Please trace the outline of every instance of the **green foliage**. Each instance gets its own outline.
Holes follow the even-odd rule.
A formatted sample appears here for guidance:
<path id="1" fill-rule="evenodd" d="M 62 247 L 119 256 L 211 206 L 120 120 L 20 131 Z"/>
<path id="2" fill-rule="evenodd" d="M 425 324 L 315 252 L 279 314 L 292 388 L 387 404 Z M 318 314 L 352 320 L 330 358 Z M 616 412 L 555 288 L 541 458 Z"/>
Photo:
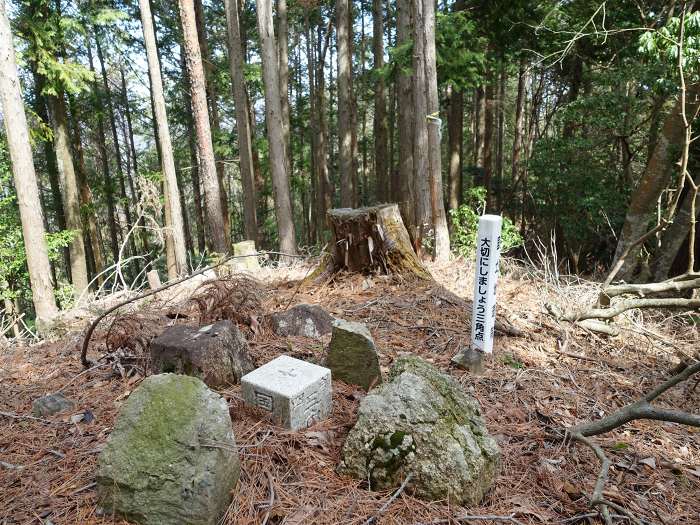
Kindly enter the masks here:
<path id="1" fill-rule="evenodd" d="M 456 87 L 460 91 L 477 86 L 484 76 L 486 65 L 486 58 L 485 51 L 487 47 L 486 39 L 478 35 L 475 22 L 471 20 L 465 11 L 444 13 L 438 12 L 436 16 L 436 43 L 438 80 L 440 84 L 450 84 Z"/>
<path id="2" fill-rule="evenodd" d="M 679 52 L 682 48 L 682 66 L 686 75 L 693 79 L 698 79 L 698 72 L 700 68 L 700 10 L 687 14 L 684 23 L 684 38 L 681 44 L 680 39 L 680 29 L 681 21 L 679 17 L 671 17 L 664 26 L 657 30 L 644 32 L 639 38 L 639 53 L 653 61 L 664 63 L 675 70 L 673 74 L 677 73 Z"/>
<path id="3" fill-rule="evenodd" d="M 450 210 L 450 216 L 452 224 L 452 246 L 456 252 L 465 257 L 473 256 L 476 245 L 476 241 L 478 230 L 479 219 L 485 207 L 487 193 L 485 188 L 478 186 L 468 190 L 465 203 L 455 210 Z M 523 241 L 517 228 L 508 217 L 503 217 L 503 222 L 501 234 L 501 246 L 503 252 L 522 245 Z"/>

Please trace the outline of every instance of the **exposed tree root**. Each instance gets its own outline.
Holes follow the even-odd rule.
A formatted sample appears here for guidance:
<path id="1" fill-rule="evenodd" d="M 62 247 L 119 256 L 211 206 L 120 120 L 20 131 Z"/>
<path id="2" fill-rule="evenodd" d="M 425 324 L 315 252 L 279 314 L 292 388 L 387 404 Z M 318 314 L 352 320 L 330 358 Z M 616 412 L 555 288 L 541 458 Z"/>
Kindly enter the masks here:
<path id="1" fill-rule="evenodd" d="M 670 378 L 640 399 L 599 420 L 582 423 L 566 429 L 566 434 L 569 438 L 584 444 L 592 449 L 601 464 L 600 470 L 590 500 L 591 506 L 598 507 L 606 525 L 613 525 L 609 510 L 611 508 L 624 515 L 631 521 L 637 525 L 645 525 L 642 521 L 623 507 L 604 498 L 603 492 L 611 463 L 601 446 L 589 438 L 610 431 L 636 419 L 647 419 L 678 423 L 696 427 L 700 427 L 700 416 L 680 411 L 654 407 L 651 403 L 669 389 L 686 380 L 700 371 L 700 360 L 696 362 Z"/>

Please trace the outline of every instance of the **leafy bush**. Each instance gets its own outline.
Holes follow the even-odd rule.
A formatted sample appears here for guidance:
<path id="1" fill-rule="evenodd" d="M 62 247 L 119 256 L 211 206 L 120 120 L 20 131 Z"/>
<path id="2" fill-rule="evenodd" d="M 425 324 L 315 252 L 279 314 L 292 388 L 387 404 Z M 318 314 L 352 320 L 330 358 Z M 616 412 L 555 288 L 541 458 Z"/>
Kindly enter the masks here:
<path id="1" fill-rule="evenodd" d="M 467 258 L 474 254 L 478 229 L 479 219 L 485 207 L 486 201 L 486 188 L 478 186 L 468 190 L 465 203 L 455 210 L 450 210 L 450 216 L 452 224 L 452 246 L 457 253 Z M 517 228 L 508 217 L 504 217 L 501 234 L 501 242 L 502 252 L 505 252 L 524 243 Z"/>

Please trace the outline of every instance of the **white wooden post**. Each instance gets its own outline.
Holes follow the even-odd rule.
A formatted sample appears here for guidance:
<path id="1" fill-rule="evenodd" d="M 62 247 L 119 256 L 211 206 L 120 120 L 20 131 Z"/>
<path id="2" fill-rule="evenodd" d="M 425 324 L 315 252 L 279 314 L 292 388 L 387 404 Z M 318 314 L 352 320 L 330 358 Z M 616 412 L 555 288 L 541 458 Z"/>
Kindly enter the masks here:
<path id="1" fill-rule="evenodd" d="M 502 219 L 501 215 L 484 215 L 480 218 L 476 243 L 476 257 L 472 319 L 472 332 L 471 349 L 490 354 L 493 350 L 493 344 L 496 313 L 496 292 L 499 269 Z"/>

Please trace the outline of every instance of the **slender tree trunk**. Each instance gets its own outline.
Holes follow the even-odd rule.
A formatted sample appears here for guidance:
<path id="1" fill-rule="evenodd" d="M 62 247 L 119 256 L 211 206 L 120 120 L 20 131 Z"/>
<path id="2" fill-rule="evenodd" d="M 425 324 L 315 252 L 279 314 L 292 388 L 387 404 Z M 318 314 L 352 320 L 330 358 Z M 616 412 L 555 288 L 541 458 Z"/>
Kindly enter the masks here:
<path id="1" fill-rule="evenodd" d="M 247 239 L 258 240 L 258 229 L 256 213 L 256 192 L 253 165 L 251 124 L 247 106 L 247 98 L 245 82 L 243 74 L 245 64 L 243 54 L 240 30 L 240 23 L 237 0 L 224 0 L 227 22 L 229 61 L 236 115 L 241 177 L 244 201 L 244 231 Z"/>
<path id="2" fill-rule="evenodd" d="M 504 185 L 503 183 L 504 161 L 504 143 L 505 121 L 504 103 L 505 99 L 505 89 L 506 79 L 505 64 L 501 64 L 501 68 L 498 85 L 497 112 L 497 130 L 495 174 L 496 178 L 496 200 L 497 210 L 501 210 L 502 200 L 501 202 Z"/>
<path id="3" fill-rule="evenodd" d="M 134 177 L 138 177 L 138 163 L 133 130 L 128 94 L 127 84 L 123 66 L 120 66 L 120 73 L 122 89 L 124 110 L 128 132 L 128 138 L 131 154 L 133 166 L 133 171 Z M 150 251 L 148 231 L 146 227 L 146 222 L 144 217 L 139 217 L 139 226 L 141 229 L 141 233 L 140 237 L 143 245 L 143 249 L 146 253 Z M 133 177 L 129 177 L 129 182 L 132 195 L 136 196 Z M 162 156 L 159 145 L 158 150 L 160 160 Z M 157 136 L 156 141 L 160 144 Z"/>
<path id="4" fill-rule="evenodd" d="M 388 147 L 388 127 L 385 82 L 380 72 L 384 65 L 384 39 L 383 6 L 382 0 L 373 0 L 373 48 L 375 77 L 374 84 L 375 91 L 374 110 L 374 149 L 375 173 L 377 188 L 376 194 L 378 202 L 386 202 L 389 198 L 389 190 L 390 184 L 389 171 L 390 159 Z"/>
<path id="5" fill-rule="evenodd" d="M 289 254 L 296 254 L 296 247 L 295 230 L 290 193 L 289 177 L 285 160 L 286 155 L 281 110 L 281 105 L 277 50 L 275 42 L 271 0 L 257 0 L 257 15 L 258 31 L 260 36 L 265 96 L 266 120 L 269 144 L 271 173 L 277 223 L 280 242 L 280 251 Z"/>
<path id="6" fill-rule="evenodd" d="M 474 165 L 484 170 L 485 147 L 486 121 L 486 100 L 484 87 L 481 86 L 475 89 L 475 107 L 474 118 L 475 122 L 474 147 Z M 483 175 L 480 177 L 483 179 Z"/>
<path id="7" fill-rule="evenodd" d="M 119 259 L 119 250 L 118 227 L 113 185 L 110 172 L 109 159 L 107 153 L 103 114 L 101 110 L 96 110 L 98 126 L 97 132 L 98 144 L 98 149 L 102 166 L 102 172 L 104 188 L 108 209 L 108 224 L 110 235 L 110 245 L 114 263 Z M 88 43 L 88 57 L 91 71 L 95 76 L 95 71 L 92 50 Z M 96 94 L 98 91 L 97 80 L 93 84 L 93 90 Z"/>
<path id="8" fill-rule="evenodd" d="M 401 204 L 401 212 L 410 236 L 414 239 L 417 222 L 415 205 L 414 172 L 414 122 L 413 115 L 414 97 L 412 85 L 412 75 L 401 68 L 398 73 L 397 85 L 398 111 L 398 166 L 399 192 L 395 197 Z M 405 45 L 412 40 L 412 26 L 411 0 L 397 0 L 397 46 Z"/>
<path id="9" fill-rule="evenodd" d="M 104 269 L 105 265 L 102 246 L 93 200 L 92 194 L 87 177 L 87 171 L 81 137 L 81 132 L 77 106 L 72 98 L 73 97 L 69 97 L 72 120 L 73 142 L 76 159 L 76 173 L 79 190 L 81 207 L 83 208 L 83 223 L 87 225 L 89 244 L 91 249 L 95 273 L 99 275 Z M 99 277 L 98 282 L 102 282 L 103 278 Z"/>
<path id="10" fill-rule="evenodd" d="M 431 197 L 431 188 L 430 179 L 431 175 L 428 130 L 428 119 L 426 71 L 425 63 L 426 59 L 425 39 L 423 35 L 426 27 L 423 0 L 413 0 L 413 38 L 414 44 L 413 67 L 413 95 L 414 141 L 413 166 L 414 190 L 417 230 L 415 240 L 417 251 L 420 252 L 424 236 L 428 233 L 432 226 Z"/>
<path id="11" fill-rule="evenodd" d="M 523 143 L 524 123 L 524 111 L 526 91 L 526 85 L 527 63 L 524 54 L 520 59 L 518 78 L 518 83 L 516 101 L 516 108 L 514 134 L 511 163 L 511 177 L 515 185 L 519 179 L 520 174 L 519 170 L 520 166 Z"/>
<path id="12" fill-rule="evenodd" d="M 71 151 L 67 114 L 63 92 L 59 90 L 57 94 L 48 97 L 53 128 L 54 141 L 58 170 L 61 183 L 63 203 L 67 229 L 76 233 L 69 245 L 71 276 L 72 283 L 75 290 L 75 299 L 79 298 L 87 290 L 89 283 L 80 209 L 80 201 L 77 181 Z"/>
<path id="13" fill-rule="evenodd" d="M 182 212 L 173 152 L 167 118 L 160 64 L 156 49 L 155 33 L 152 22 L 149 0 L 139 0 L 143 33 L 147 56 L 157 128 L 162 160 L 162 169 L 164 177 L 165 197 L 170 214 L 166 213 L 166 242 L 171 244 L 174 257 L 174 267 L 169 263 L 169 277 L 180 275 L 187 271 L 187 259 Z"/>
<path id="14" fill-rule="evenodd" d="M 279 68 L 281 115 L 286 153 L 287 171 L 291 174 L 290 110 L 289 97 L 288 93 L 289 87 L 288 33 L 288 19 L 287 0 L 276 0 L 277 39 Z"/>
<path id="15" fill-rule="evenodd" d="M 217 103 L 218 98 L 215 80 L 215 69 L 211 59 L 207 37 L 202 0 L 194 0 L 195 19 L 197 26 L 197 33 L 205 79 L 205 88 L 208 104 L 212 144 L 216 145 L 221 135 L 221 129 Z M 228 201 L 225 183 L 225 166 L 222 158 L 216 152 L 216 147 L 214 151 L 217 178 L 220 190 L 221 206 L 224 219 L 225 235 L 229 246 L 231 241 L 231 225 Z"/>
<path id="16" fill-rule="evenodd" d="M 127 193 L 120 146 L 116 123 L 116 115 L 106 70 L 106 63 L 97 29 L 95 29 L 95 39 L 97 56 L 101 66 L 101 73 L 105 98 L 107 103 L 107 109 L 109 116 L 114 148 L 115 148 L 115 157 L 123 211 L 126 219 L 126 227 L 127 235 L 131 232 L 133 225 L 131 210 L 129 204 L 129 198 Z M 137 253 L 135 238 L 133 234 L 128 237 L 128 244 L 132 255 Z"/>
<path id="17" fill-rule="evenodd" d="M 34 168 L 24 105 L 20 91 L 20 86 L 10 25 L 6 13 L 4 1 L 0 1 L 0 93 L 9 152 L 12 164 L 14 185 L 16 190 L 34 306 L 39 328 L 50 322 L 57 312 L 50 275 L 51 271 L 45 238 L 37 180 Z"/>
<path id="18" fill-rule="evenodd" d="M 448 204 L 450 210 L 456 210 L 459 206 L 462 171 L 462 151 L 464 107 L 463 92 L 457 90 L 455 86 L 451 86 L 449 97 L 448 132 L 449 177 Z"/>
<path id="19" fill-rule="evenodd" d="M 224 254 L 229 252 L 230 248 L 226 237 L 225 220 L 219 181 L 217 176 L 215 159 L 208 113 L 204 71 L 198 38 L 193 0 L 178 0 L 183 36 L 186 65 L 189 77 L 192 103 L 192 110 L 197 140 L 198 157 L 200 170 L 199 175 L 204 187 L 204 191 L 207 227 L 210 248 L 215 252 Z"/>
<path id="20" fill-rule="evenodd" d="M 489 76 L 485 90 L 485 98 L 483 147 L 484 155 L 483 159 L 484 179 L 484 185 L 487 191 L 487 208 L 491 208 L 495 202 L 494 195 L 493 181 L 494 153 L 493 149 L 494 141 L 495 91 L 494 84 L 495 80 L 495 76 L 492 72 Z"/>
<path id="21" fill-rule="evenodd" d="M 437 56 L 435 40 L 435 30 L 436 22 L 434 0 L 421 0 L 423 5 L 424 28 L 423 33 L 425 58 L 424 62 L 425 72 L 426 120 L 428 140 L 429 170 L 429 177 L 432 223 L 435 238 L 434 249 L 434 260 L 444 261 L 449 259 L 450 251 L 450 242 L 443 197 L 443 189 L 441 159 L 441 121 L 439 117 L 439 101 L 437 75 Z M 422 116 L 418 112 L 417 119 Z"/>
<path id="22" fill-rule="evenodd" d="M 354 207 L 356 189 L 353 185 L 357 175 L 353 173 L 353 138 L 352 81 L 351 40 L 352 36 L 350 24 L 350 7 L 349 0 L 337 0 L 336 5 L 337 48 L 338 60 L 338 125 L 339 147 L 339 161 L 341 206 L 349 208 Z"/>

